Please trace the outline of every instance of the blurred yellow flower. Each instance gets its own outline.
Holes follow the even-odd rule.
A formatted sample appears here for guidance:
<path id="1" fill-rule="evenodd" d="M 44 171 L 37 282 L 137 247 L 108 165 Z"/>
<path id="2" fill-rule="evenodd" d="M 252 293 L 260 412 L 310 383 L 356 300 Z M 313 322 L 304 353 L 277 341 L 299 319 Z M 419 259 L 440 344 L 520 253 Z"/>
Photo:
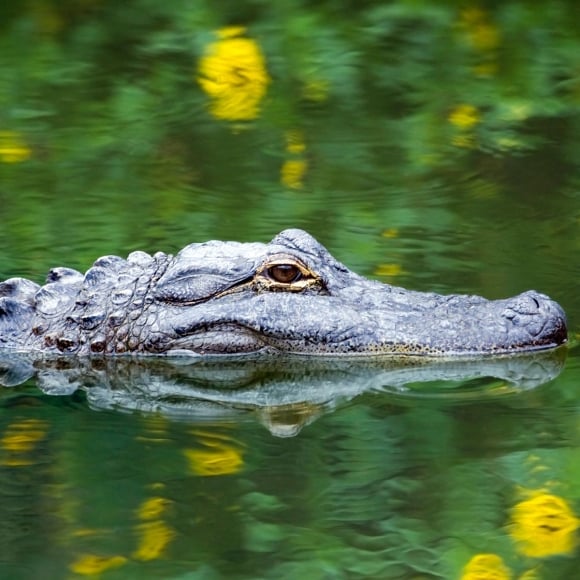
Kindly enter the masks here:
<path id="1" fill-rule="evenodd" d="M 576 532 L 580 523 L 565 500 L 561 497 L 543 492 L 537 492 L 534 496 L 515 505 L 512 510 L 509 528 L 509 533 L 516 542 L 521 553 L 527 556 L 539 558 L 560 554 L 570 554 L 576 548 Z"/>
<path id="2" fill-rule="evenodd" d="M 227 27 L 217 31 L 218 40 L 208 45 L 204 55 L 200 60 L 198 68 L 198 83 L 211 99 L 210 108 L 211 114 L 218 119 L 230 121 L 254 120 L 259 114 L 259 106 L 266 93 L 270 78 L 266 69 L 264 56 L 256 41 L 245 36 L 245 27 Z"/>
<path id="3" fill-rule="evenodd" d="M 286 132 L 286 151 L 290 153 L 296 154 L 300 154 L 305 152 L 306 146 L 303 133 L 299 130 L 291 130 Z"/>
<path id="4" fill-rule="evenodd" d="M 388 228 L 381 233 L 382 237 L 390 239 L 398 237 L 399 233 L 399 232 L 398 228 Z"/>
<path id="5" fill-rule="evenodd" d="M 292 189 L 301 189 L 304 184 L 303 179 L 306 173 L 308 165 L 306 161 L 302 159 L 296 159 L 294 160 L 287 160 L 282 163 L 280 181 L 286 186 Z"/>
<path id="6" fill-rule="evenodd" d="M 468 149 L 473 149 L 476 144 L 473 135 L 455 135 L 451 141 L 454 146 L 463 148 Z"/>
<path id="7" fill-rule="evenodd" d="M 482 52 L 491 51 L 495 49 L 499 46 L 501 39 L 499 30 L 494 24 L 489 21 L 487 13 L 478 7 L 469 7 L 462 11 L 460 17 L 461 24 L 466 34 L 468 40 L 474 48 Z"/>
<path id="8" fill-rule="evenodd" d="M 323 102 L 327 100 L 328 96 L 329 89 L 329 85 L 328 81 L 322 80 L 309 80 L 304 86 L 303 90 L 303 94 L 305 98 L 313 102 Z"/>
<path id="9" fill-rule="evenodd" d="M 92 554 L 85 554 L 80 556 L 77 560 L 70 564 L 69 569 L 76 574 L 87 576 L 96 576 L 109 569 L 119 567 L 127 562 L 126 557 L 118 556 L 105 557 Z"/>
<path id="10" fill-rule="evenodd" d="M 377 276 L 392 277 L 400 276 L 403 272 L 402 265 L 395 263 L 389 264 L 381 264 L 376 267 L 374 274 Z"/>
<path id="11" fill-rule="evenodd" d="M 478 110 L 475 106 L 467 104 L 462 104 L 458 106 L 449 114 L 448 119 L 451 124 L 463 130 L 469 129 L 475 126 L 480 121 L 480 115 Z"/>
<path id="12" fill-rule="evenodd" d="M 7 163 L 19 163 L 25 161 L 31 157 L 32 151 L 27 145 L 22 137 L 19 133 L 12 131 L 0 131 L 0 162 Z"/>
<path id="13" fill-rule="evenodd" d="M 474 555 L 463 570 L 461 580 L 510 580 L 512 576 L 509 568 L 504 563 L 501 557 L 494 554 L 488 554 L 487 553 Z"/>
<path id="14" fill-rule="evenodd" d="M 473 66 L 472 68 L 473 72 L 476 76 L 483 77 L 492 77 L 497 73 L 498 67 L 497 63 L 493 61 L 489 61 L 487 62 L 483 62 Z"/>
<path id="15" fill-rule="evenodd" d="M 302 156 L 306 150 L 306 145 L 302 131 L 298 130 L 286 131 L 286 152 L 297 157 L 284 160 L 282 165 L 280 179 L 281 183 L 292 189 L 299 189 L 303 187 L 303 180 L 308 168 L 308 163 Z"/>

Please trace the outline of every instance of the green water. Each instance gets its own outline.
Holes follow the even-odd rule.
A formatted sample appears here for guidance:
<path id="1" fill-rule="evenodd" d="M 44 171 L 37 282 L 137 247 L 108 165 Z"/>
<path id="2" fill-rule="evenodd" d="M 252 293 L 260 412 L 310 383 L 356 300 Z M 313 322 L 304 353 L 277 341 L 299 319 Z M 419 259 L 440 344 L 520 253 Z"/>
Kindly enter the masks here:
<path id="1" fill-rule="evenodd" d="M 0 579 L 204 579 L 237 578 L 387 579 L 574 578 L 579 567 L 580 483 L 580 359 L 573 347 L 580 324 L 577 257 L 580 246 L 580 20 L 577 2 L 406 2 L 248 2 L 46 0 L 30 3 L 5 2 L 0 16 L 0 279 L 20 275 L 39 281 L 55 265 L 86 269 L 102 254 L 125 255 L 134 250 L 174 252 L 190 242 L 212 239 L 267 241 L 285 227 L 305 228 L 354 271 L 382 281 L 420 290 L 504 297 L 532 288 L 554 297 L 568 313 L 572 342 L 565 363 L 518 385 L 508 370 L 452 374 L 368 381 L 367 371 L 332 368 L 306 374 L 296 360 L 281 372 L 260 371 L 261 382 L 241 388 L 239 370 L 213 368 L 211 377 L 182 379 L 200 389 L 195 408 L 151 407 L 146 395 L 161 371 L 124 371 L 113 389 L 101 389 L 103 376 L 77 388 L 63 369 L 0 390 Z M 231 399 L 253 392 L 253 400 Z"/>

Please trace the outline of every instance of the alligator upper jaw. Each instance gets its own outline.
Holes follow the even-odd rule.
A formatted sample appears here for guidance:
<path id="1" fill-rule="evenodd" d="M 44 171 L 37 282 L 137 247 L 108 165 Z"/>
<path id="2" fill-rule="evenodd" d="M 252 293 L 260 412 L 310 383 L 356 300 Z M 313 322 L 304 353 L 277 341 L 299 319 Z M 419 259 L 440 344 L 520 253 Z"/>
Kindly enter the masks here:
<path id="1" fill-rule="evenodd" d="M 441 357 L 497 355 L 528 352 L 555 348 L 567 342 L 567 326 L 565 313 L 559 305 L 548 297 L 535 291 L 528 291 L 512 298 L 497 300 L 487 300 L 478 296 L 455 295 L 449 296 L 426 295 L 433 298 L 434 305 L 423 310 L 407 313 L 400 313 L 395 322 L 395 340 L 391 341 L 386 337 L 387 344 L 393 342 L 393 350 L 401 354 Z M 381 335 L 381 316 L 376 316 L 377 334 Z M 388 325 L 392 318 L 388 313 L 385 318 Z"/>
<path id="2" fill-rule="evenodd" d="M 368 287 L 368 292 L 348 301 L 345 295 L 312 296 L 284 293 L 267 293 L 256 295 L 254 299 L 231 297 L 220 303 L 220 317 L 207 318 L 218 310 L 208 306 L 207 311 L 200 305 L 190 309 L 186 317 L 181 309 L 173 327 L 175 334 L 157 351 L 170 354 L 239 355 L 303 354 L 319 356 L 474 357 L 530 352 L 558 347 L 567 341 L 565 314 L 559 305 L 544 295 L 531 291 L 509 299 L 491 301 L 475 296 L 442 296 L 430 294 L 411 293 L 376 284 Z"/>

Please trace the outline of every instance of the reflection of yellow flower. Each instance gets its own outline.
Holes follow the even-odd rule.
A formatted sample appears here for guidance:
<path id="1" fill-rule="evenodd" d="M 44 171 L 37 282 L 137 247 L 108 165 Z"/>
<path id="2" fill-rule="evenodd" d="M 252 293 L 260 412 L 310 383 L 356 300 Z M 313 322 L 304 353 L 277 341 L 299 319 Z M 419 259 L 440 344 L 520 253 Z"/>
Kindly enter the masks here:
<path id="1" fill-rule="evenodd" d="M 477 554 L 470 560 L 463 570 L 461 580 L 510 580 L 511 576 L 511 571 L 504 563 L 501 557 L 494 554 Z"/>
<path id="2" fill-rule="evenodd" d="M 210 111 L 216 118 L 231 121 L 249 120 L 257 118 L 259 111 L 259 105 L 266 93 L 270 78 L 266 70 L 264 56 L 255 40 L 244 36 L 245 29 L 241 27 L 229 27 L 217 31 L 218 40 L 208 46 L 204 55 L 200 60 L 198 68 L 198 82 L 211 99 Z"/>
<path id="3" fill-rule="evenodd" d="M 27 419 L 13 424 L 9 426 L 4 435 L 0 440 L 0 444 L 2 448 L 8 451 L 20 453 L 31 451 L 36 443 L 45 437 L 46 433 L 46 423 L 42 421 L 34 419 Z"/>
<path id="4" fill-rule="evenodd" d="M 91 554 L 86 554 L 81 556 L 69 566 L 70 570 L 75 573 L 80 575 L 91 576 L 100 574 L 109 569 L 119 567 L 126 563 L 127 559 L 121 556 L 104 557 Z"/>
<path id="5" fill-rule="evenodd" d="M 191 471 L 196 475 L 207 476 L 215 476 L 231 474 L 239 472 L 242 468 L 244 464 L 242 454 L 237 445 L 232 444 L 232 439 L 226 435 L 215 433 L 208 433 L 200 431 L 195 433 L 200 437 L 200 442 L 205 445 L 206 449 L 188 449 L 184 450 L 184 454 L 189 461 Z"/>
<path id="6" fill-rule="evenodd" d="M 167 525 L 161 518 L 171 502 L 165 498 L 158 496 L 146 499 L 137 510 L 137 517 L 144 522 L 135 526 L 135 530 L 139 537 L 139 544 L 133 555 L 135 559 L 143 561 L 148 561 L 159 558 L 167 546 L 175 536 L 174 530 Z"/>
<path id="7" fill-rule="evenodd" d="M 170 501 L 162 497 L 152 497 L 147 499 L 142 503 L 137 512 L 139 519 L 146 520 L 157 519 L 161 517 L 171 503 Z"/>
<path id="8" fill-rule="evenodd" d="M 0 162 L 7 163 L 19 163 L 25 161 L 31 157 L 31 150 L 24 141 L 22 137 L 19 133 L 12 131 L 0 131 Z"/>
<path id="9" fill-rule="evenodd" d="M 463 104 L 456 107 L 449 115 L 448 119 L 451 124 L 463 130 L 470 129 L 478 123 L 480 119 L 479 111 L 475 106 L 467 104 Z"/>
<path id="10" fill-rule="evenodd" d="M 575 533 L 580 523 L 565 500 L 560 497 L 543 492 L 539 492 L 533 497 L 514 505 L 511 516 L 510 533 L 513 539 L 517 542 L 519 551 L 525 555 L 539 558 L 559 554 L 568 554 L 572 552 L 576 545 Z"/>
<path id="11" fill-rule="evenodd" d="M 29 465 L 33 462 L 25 455 L 33 450 L 38 441 L 42 440 L 46 435 L 47 426 L 45 422 L 35 419 L 27 419 L 12 424 L 8 427 L 0 440 L 0 447 L 7 452 L 7 457 L 2 458 L 0 464 L 11 466 L 22 466 Z"/>
<path id="12" fill-rule="evenodd" d="M 132 554 L 133 558 L 143 561 L 148 561 L 156 559 L 160 557 L 167 546 L 175 536 L 175 531 L 171 528 L 162 520 L 153 520 L 137 525 L 135 529 L 139 536 L 139 544 L 137 550 Z"/>
<path id="13" fill-rule="evenodd" d="M 243 466 L 243 460 L 240 451 L 228 445 L 221 443 L 214 443 L 211 449 L 202 450 L 194 449 L 185 450 L 184 453 L 189 460 L 191 471 L 197 475 L 206 476 L 215 476 L 231 474 L 240 471 Z"/>

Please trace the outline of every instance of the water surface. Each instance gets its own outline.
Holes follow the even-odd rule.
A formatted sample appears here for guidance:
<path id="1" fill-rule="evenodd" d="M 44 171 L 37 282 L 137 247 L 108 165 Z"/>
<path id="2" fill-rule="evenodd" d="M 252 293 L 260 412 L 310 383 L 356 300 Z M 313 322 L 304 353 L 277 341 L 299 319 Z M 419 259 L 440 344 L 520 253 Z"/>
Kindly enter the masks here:
<path id="1" fill-rule="evenodd" d="M 533 6 L 512 0 L 496 5 L 442 2 L 323 2 L 312 8 L 295 3 L 226 2 L 218 8 L 202 2 L 47 2 L 1 7 L 0 12 L 0 279 L 23 275 L 40 282 L 53 265 L 87 269 L 98 256 L 139 250 L 175 252 L 188 243 L 215 239 L 266 242 L 284 227 L 304 227 L 353 270 L 381 281 L 419 290 L 506 297 L 534 287 L 558 300 L 568 313 L 572 346 L 551 372 L 518 373 L 477 368 L 465 373 L 375 380 L 340 365 L 304 376 L 301 361 L 263 371 L 256 390 L 244 387 L 245 373 L 225 366 L 206 375 L 182 369 L 173 380 L 207 392 L 194 412 L 176 396 L 152 406 L 146 395 L 167 378 L 161 371 L 122 370 L 114 388 L 101 388 L 112 375 L 85 368 L 83 387 L 63 367 L 38 376 L 18 375 L 0 393 L 0 577 L 13 579 L 98 577 L 103 579 L 334 578 L 450 579 L 573 578 L 579 566 L 578 535 L 580 512 L 580 365 L 575 344 L 580 318 L 577 288 L 580 208 L 579 91 L 580 17 L 575 1 Z"/>

